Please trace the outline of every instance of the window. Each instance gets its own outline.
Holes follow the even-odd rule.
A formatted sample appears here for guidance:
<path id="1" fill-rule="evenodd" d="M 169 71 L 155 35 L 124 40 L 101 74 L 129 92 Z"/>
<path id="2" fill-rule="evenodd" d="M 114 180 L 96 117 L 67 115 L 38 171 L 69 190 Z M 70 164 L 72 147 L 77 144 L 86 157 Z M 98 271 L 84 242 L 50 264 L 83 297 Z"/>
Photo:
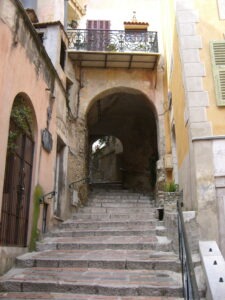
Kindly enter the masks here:
<path id="1" fill-rule="evenodd" d="M 214 81 L 217 103 L 218 106 L 225 106 L 225 41 L 212 41 L 210 45 L 211 55 L 212 61 L 212 65 L 214 80 Z"/>
<path id="2" fill-rule="evenodd" d="M 62 41 L 61 42 L 60 58 L 60 64 L 63 70 L 64 70 L 65 65 L 66 53 L 66 46 L 64 42 Z"/>
<path id="3" fill-rule="evenodd" d="M 38 36 L 42 44 L 43 44 L 44 40 L 44 32 L 38 32 Z"/>

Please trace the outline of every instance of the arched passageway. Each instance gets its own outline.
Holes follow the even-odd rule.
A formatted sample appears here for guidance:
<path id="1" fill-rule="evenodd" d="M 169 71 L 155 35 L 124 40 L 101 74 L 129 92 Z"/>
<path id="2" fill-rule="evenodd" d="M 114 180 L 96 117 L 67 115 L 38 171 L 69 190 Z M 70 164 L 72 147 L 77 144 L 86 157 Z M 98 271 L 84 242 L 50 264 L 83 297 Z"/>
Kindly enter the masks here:
<path id="1" fill-rule="evenodd" d="M 90 176 L 91 182 L 99 183 L 122 182 L 122 175 L 123 173 L 122 168 L 123 146 L 120 140 L 113 136 L 102 136 L 102 137 L 93 142 L 91 149 L 92 149 L 90 157 L 90 164 L 89 168 L 90 170 L 89 174 Z"/>
<path id="2" fill-rule="evenodd" d="M 157 136 L 157 129 L 154 106 L 143 94 L 139 93 L 120 92 L 100 97 L 94 101 L 87 114 L 87 118 L 89 149 L 91 152 L 91 147 L 94 141 L 105 136 L 113 136 L 119 139 L 123 146 L 123 151 L 120 157 L 121 181 L 124 187 L 140 191 L 148 191 L 154 189 L 156 178 L 156 162 L 158 159 Z M 89 159 L 89 166 L 91 169 L 91 163 Z"/>

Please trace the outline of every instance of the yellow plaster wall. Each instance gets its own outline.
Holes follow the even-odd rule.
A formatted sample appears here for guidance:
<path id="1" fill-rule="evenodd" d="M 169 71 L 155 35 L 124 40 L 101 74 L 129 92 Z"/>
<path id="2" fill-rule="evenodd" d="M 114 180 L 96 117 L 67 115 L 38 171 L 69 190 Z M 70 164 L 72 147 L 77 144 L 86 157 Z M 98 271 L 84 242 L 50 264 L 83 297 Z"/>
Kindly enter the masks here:
<path id="1" fill-rule="evenodd" d="M 217 107 L 216 103 L 216 99 L 214 85 L 214 81 L 212 72 L 210 52 L 209 46 L 209 42 L 214 40 L 220 41 L 224 40 L 225 26 L 225 21 L 219 19 L 217 4 L 217 0 L 207 0 L 207 6 L 205 0 L 196 0 L 196 7 L 199 12 L 200 21 L 197 25 L 197 31 L 200 36 L 201 34 L 203 47 L 200 51 L 200 59 L 205 65 L 206 72 L 206 76 L 203 80 L 204 89 L 209 92 L 209 106 L 207 112 L 208 120 L 212 122 L 213 134 L 216 135 L 225 135 L 225 124 L 224 120 L 225 114 L 225 107 Z"/>
<path id="2" fill-rule="evenodd" d="M 171 72 L 172 56 L 173 38 L 174 32 L 170 29 L 174 27 L 175 18 L 174 17 L 174 0 L 168 0 L 164 1 L 161 1 L 161 11 L 162 13 L 161 18 L 163 26 L 163 30 L 162 34 L 163 38 L 163 53 L 162 53 L 164 61 L 164 82 L 163 86 L 164 94 L 164 110 L 168 112 L 165 115 L 165 151 L 167 153 L 171 153 L 171 140 L 169 116 L 168 105 L 168 92 L 170 89 L 169 85 L 170 83 L 170 76 Z"/>
<path id="3" fill-rule="evenodd" d="M 175 26 L 175 5 L 174 0 L 162 0 L 162 6 L 161 4 L 162 12 L 163 33 L 163 39 L 165 63 L 166 67 L 165 72 L 166 70 L 166 79 L 168 84 L 169 84 L 171 72 L 170 72 L 172 64 L 173 49 L 173 45 L 174 35 L 175 34 L 174 30 L 172 30 Z"/>
<path id="4" fill-rule="evenodd" d="M 178 45 L 178 39 L 176 31 L 175 20 L 175 5 L 174 0 L 168 0 L 163 3 L 162 7 L 163 15 L 163 28 L 164 48 L 165 70 L 164 90 L 165 96 L 165 107 L 169 108 L 168 107 L 168 103 L 166 106 L 167 97 L 166 93 L 169 89 L 172 93 L 173 110 L 176 134 L 177 152 L 178 166 L 180 167 L 187 154 L 189 150 L 188 139 L 188 132 L 185 126 L 184 122 L 185 96 L 183 83 L 180 57 Z M 169 114 L 165 114 L 165 136 L 166 152 L 171 152 L 170 137 L 170 119 Z"/>
<path id="5" fill-rule="evenodd" d="M 187 154 L 189 150 L 188 137 L 188 130 L 185 124 L 184 118 L 185 104 L 185 95 L 183 83 L 181 64 L 179 51 L 178 44 L 178 38 L 175 33 L 174 38 L 173 46 L 174 62 L 173 69 L 171 79 L 171 85 L 172 98 L 174 117 L 176 137 L 177 149 L 178 166 L 180 167 Z"/>

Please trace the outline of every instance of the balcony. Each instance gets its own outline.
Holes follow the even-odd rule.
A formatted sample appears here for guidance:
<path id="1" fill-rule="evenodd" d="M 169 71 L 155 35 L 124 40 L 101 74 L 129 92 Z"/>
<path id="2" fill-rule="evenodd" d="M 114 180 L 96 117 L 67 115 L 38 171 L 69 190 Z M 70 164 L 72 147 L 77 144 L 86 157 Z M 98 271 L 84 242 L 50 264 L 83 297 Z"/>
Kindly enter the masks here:
<path id="1" fill-rule="evenodd" d="M 151 31 L 147 31 L 143 32 L 139 31 L 131 31 L 133 32 L 118 30 L 114 31 L 108 30 L 98 30 L 68 29 L 69 47 L 68 51 L 69 57 L 81 67 L 108 68 L 126 68 L 131 69 L 135 68 L 148 69 L 152 70 L 156 67 L 159 56 L 158 49 L 158 41 L 157 32 Z"/>

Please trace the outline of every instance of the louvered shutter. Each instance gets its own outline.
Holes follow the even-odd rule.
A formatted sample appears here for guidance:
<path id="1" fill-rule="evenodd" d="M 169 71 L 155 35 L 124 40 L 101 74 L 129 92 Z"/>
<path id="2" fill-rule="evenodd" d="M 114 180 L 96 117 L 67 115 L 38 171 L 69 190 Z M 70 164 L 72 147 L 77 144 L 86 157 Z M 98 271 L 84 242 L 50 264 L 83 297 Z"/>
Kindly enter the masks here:
<path id="1" fill-rule="evenodd" d="M 214 41 L 210 43 L 210 46 L 212 61 L 213 74 L 214 78 L 215 88 L 217 103 L 218 106 L 225 106 L 225 41 Z"/>
<path id="2" fill-rule="evenodd" d="M 110 21 L 108 20 L 87 20 L 86 28 L 90 30 L 95 30 L 93 29 L 100 30 L 109 30 L 110 28 Z"/>
<path id="3" fill-rule="evenodd" d="M 108 20 L 87 20 L 87 22 L 86 26 L 88 30 L 87 38 L 88 44 L 88 45 L 87 49 L 91 51 L 105 51 L 105 49 L 107 42 L 109 39 L 109 34 L 108 32 L 104 32 L 110 29 L 110 21 Z M 96 29 L 96 33 L 95 31 Z"/>
<path id="4" fill-rule="evenodd" d="M 94 27 L 93 22 L 95 21 L 91 20 L 87 20 L 86 28 L 89 29 L 93 29 L 93 25 Z"/>

